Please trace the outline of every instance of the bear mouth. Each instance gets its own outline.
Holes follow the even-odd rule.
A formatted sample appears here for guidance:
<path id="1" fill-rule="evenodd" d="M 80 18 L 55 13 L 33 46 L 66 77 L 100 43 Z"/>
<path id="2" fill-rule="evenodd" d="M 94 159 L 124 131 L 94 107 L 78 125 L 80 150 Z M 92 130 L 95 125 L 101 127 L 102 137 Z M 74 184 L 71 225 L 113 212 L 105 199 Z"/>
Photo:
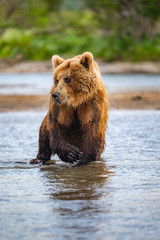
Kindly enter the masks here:
<path id="1" fill-rule="evenodd" d="M 64 99 L 60 101 L 58 100 L 57 99 L 56 103 L 61 104 L 65 103 L 66 102 L 68 98 L 67 97 Z"/>

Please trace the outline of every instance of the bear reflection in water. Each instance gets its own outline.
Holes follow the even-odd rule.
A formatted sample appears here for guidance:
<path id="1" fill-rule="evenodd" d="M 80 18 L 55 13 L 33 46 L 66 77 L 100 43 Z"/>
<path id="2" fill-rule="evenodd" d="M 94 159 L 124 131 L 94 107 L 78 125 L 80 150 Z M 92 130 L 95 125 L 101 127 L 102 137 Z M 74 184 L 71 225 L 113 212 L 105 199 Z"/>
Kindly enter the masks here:
<path id="1" fill-rule="evenodd" d="M 49 192 L 50 196 L 54 199 L 65 200 L 90 200 L 97 199 L 103 195 L 108 193 L 107 188 L 109 178 L 114 174 L 112 167 L 108 168 L 105 161 L 102 158 L 90 164 L 85 165 L 78 167 L 74 167 L 68 166 L 64 164 L 56 164 L 43 167 L 41 169 L 44 173 L 45 177 L 47 177 L 49 182 Z"/>

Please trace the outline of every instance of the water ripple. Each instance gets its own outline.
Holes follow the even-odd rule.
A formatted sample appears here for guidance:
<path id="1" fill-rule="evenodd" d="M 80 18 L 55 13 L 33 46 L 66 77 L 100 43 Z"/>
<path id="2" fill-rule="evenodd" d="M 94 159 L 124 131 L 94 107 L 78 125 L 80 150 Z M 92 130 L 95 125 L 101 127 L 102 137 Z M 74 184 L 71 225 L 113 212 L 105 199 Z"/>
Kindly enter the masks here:
<path id="1" fill-rule="evenodd" d="M 95 240 L 100 239 L 104 240 L 109 239 L 127 239 L 132 240 L 150 239 L 155 240 L 159 239 L 160 233 L 159 223 L 160 221 L 160 169 L 159 165 L 160 161 L 160 126 L 159 122 L 160 116 L 160 111 L 110 111 L 109 123 L 106 138 L 106 147 L 101 159 L 87 165 L 79 167 L 73 167 L 60 161 L 55 157 L 46 165 L 29 166 L 29 160 L 36 156 L 38 144 L 38 130 L 45 113 L 29 111 L 31 112 L 7 113 L 0 114 L 0 204 L 0 235 L 2 240 L 15 239 L 61 239 L 91 239 Z"/>

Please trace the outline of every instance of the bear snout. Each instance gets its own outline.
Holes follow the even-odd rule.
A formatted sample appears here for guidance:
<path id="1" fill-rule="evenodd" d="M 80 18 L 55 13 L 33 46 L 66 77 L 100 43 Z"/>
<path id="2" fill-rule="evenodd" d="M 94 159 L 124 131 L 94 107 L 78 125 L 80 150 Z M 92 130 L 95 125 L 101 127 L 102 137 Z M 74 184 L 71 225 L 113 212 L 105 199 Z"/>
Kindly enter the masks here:
<path id="1" fill-rule="evenodd" d="M 57 102 L 60 94 L 58 92 L 54 92 L 52 95 L 53 100 L 56 102 Z"/>

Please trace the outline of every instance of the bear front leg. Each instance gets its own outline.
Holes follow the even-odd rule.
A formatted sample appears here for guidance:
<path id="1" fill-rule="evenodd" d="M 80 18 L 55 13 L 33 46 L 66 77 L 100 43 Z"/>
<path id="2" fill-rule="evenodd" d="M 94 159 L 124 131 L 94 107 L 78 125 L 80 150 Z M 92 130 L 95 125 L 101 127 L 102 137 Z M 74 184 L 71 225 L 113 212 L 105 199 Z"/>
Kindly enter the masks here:
<path id="1" fill-rule="evenodd" d="M 78 165 L 80 165 L 84 164 L 88 162 L 95 161 L 100 155 L 102 151 L 102 139 L 96 133 L 94 124 L 88 124 L 84 126 L 83 126 L 82 130 L 81 141 L 82 149 L 81 147 L 83 154 L 83 158 L 79 161 Z"/>
<path id="2" fill-rule="evenodd" d="M 64 128 L 60 127 L 57 123 L 56 125 L 52 131 L 50 135 L 50 146 L 52 150 L 52 152 L 56 153 L 62 161 L 72 163 L 82 160 L 83 156 L 82 152 L 76 147 L 67 142 L 66 138 L 66 134 L 64 130 Z"/>
<path id="3" fill-rule="evenodd" d="M 46 161 L 50 159 L 52 153 L 49 143 L 49 135 L 47 129 L 46 130 L 45 119 L 42 123 L 41 128 L 40 126 L 39 137 L 39 148 L 38 153 L 36 159 L 32 159 L 30 162 L 30 164 L 34 164 L 43 163 Z"/>

